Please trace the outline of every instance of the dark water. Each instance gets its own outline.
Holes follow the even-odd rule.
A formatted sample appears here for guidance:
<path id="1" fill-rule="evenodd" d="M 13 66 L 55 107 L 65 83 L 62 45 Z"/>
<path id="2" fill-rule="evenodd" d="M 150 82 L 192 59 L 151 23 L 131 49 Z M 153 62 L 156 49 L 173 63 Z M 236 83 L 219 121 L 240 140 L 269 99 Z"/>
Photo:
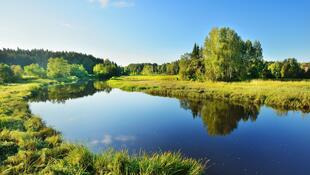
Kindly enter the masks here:
<path id="1" fill-rule="evenodd" d="M 179 99 L 153 96 L 136 92 L 130 93 L 108 87 L 104 82 L 87 82 L 77 84 L 61 86 L 52 86 L 42 90 L 31 100 L 30 107 L 33 113 L 41 116 L 47 124 L 62 132 L 66 140 L 84 144 L 96 152 L 112 147 L 116 149 L 127 148 L 132 154 L 144 150 L 149 152 L 160 151 L 181 151 L 184 155 L 196 158 L 211 159 L 206 173 L 213 175 L 240 174 L 253 174 L 310 175 L 310 115 L 299 112 L 277 110 L 263 106 L 259 106 L 235 104 L 219 101 Z"/>

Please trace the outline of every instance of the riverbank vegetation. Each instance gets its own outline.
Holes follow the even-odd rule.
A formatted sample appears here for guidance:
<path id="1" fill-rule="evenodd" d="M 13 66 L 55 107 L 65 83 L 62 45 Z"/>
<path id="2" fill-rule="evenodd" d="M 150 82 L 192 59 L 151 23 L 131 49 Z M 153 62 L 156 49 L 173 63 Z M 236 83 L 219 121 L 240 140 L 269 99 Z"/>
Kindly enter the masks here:
<path id="1" fill-rule="evenodd" d="M 118 88 L 129 91 L 140 91 L 155 95 L 178 97 L 185 97 L 195 99 L 216 99 L 232 101 L 245 103 L 264 104 L 277 108 L 297 110 L 301 110 L 305 112 L 310 112 L 310 81 L 285 81 L 257 80 L 238 82 L 214 82 L 210 81 L 204 82 L 179 80 L 180 78 L 176 76 L 126 76 L 111 79 L 107 82 L 111 87 Z"/>
<path id="2" fill-rule="evenodd" d="M 180 153 L 162 153 L 130 155 L 125 151 L 115 151 L 111 150 L 98 154 L 91 153 L 88 149 L 82 146 L 66 143 L 63 140 L 60 133 L 51 128 L 47 127 L 43 121 L 39 117 L 32 114 L 27 103 L 27 99 L 39 88 L 47 84 L 56 82 L 55 80 L 39 79 L 27 79 L 23 83 L 0 85 L 0 170 L 1 174 L 70 174 L 74 175 L 77 174 L 184 174 L 195 175 L 202 174 L 204 166 L 198 161 L 182 157 Z"/>

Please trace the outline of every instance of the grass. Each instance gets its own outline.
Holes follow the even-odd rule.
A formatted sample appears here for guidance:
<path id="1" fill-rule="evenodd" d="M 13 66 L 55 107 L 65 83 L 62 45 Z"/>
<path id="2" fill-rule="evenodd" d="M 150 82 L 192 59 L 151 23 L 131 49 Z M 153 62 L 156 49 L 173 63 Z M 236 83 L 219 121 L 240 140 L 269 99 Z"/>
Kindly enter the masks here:
<path id="1" fill-rule="evenodd" d="M 180 153 L 162 153 L 130 155 L 125 151 L 116 151 L 112 150 L 106 151 L 100 154 L 94 154 L 84 147 L 79 145 L 69 144 L 64 142 L 60 133 L 51 128 L 47 127 L 40 117 L 31 114 L 27 101 L 31 94 L 39 88 L 47 84 L 54 83 L 56 81 L 39 79 L 29 79 L 20 83 L 14 84 L 0 85 L 0 174 L 8 174 L 12 175 L 27 174 L 65 174 L 69 175 L 104 174 L 115 175 L 122 174 L 132 174 L 151 175 L 160 174 L 164 175 L 169 174 L 177 174 L 198 175 L 203 173 L 204 165 L 199 161 L 189 158 L 182 157 Z"/>
<path id="2" fill-rule="evenodd" d="M 111 87 L 118 88 L 129 91 L 141 91 L 150 94 L 164 96 L 193 98 L 196 99 L 218 99 L 244 103 L 263 104 L 273 107 L 289 110 L 300 110 L 304 112 L 310 112 L 310 81 L 283 81 L 261 80 L 255 80 L 243 82 L 207 82 L 185 81 L 180 80 L 177 76 L 163 76 L 130 76 L 114 78 L 108 81 L 108 83 Z"/>

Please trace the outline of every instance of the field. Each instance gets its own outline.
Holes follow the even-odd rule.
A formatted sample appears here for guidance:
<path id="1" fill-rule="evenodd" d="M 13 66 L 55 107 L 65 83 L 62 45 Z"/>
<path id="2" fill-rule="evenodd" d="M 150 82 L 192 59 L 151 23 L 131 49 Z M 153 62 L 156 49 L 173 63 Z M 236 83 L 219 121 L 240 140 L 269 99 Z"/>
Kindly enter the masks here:
<path id="1" fill-rule="evenodd" d="M 63 140 L 61 134 L 52 128 L 46 126 L 44 122 L 38 116 L 34 116 L 29 109 L 27 99 L 39 88 L 47 84 L 56 82 L 49 80 L 29 80 L 16 84 L 0 85 L 0 170 L 1 174 L 66 174 L 70 175 L 83 174 L 145 174 L 145 175 L 158 174 L 180 174 L 197 175 L 202 174 L 204 167 L 201 162 L 189 158 L 185 158 L 179 153 L 157 153 L 151 154 L 141 153 L 138 155 L 130 155 L 125 151 L 120 151 L 108 150 L 100 154 L 94 154 L 83 146 L 66 143 Z"/>
<path id="2" fill-rule="evenodd" d="M 177 97 L 215 99 L 220 99 L 244 103 L 262 104 L 286 110 L 300 110 L 306 112 L 310 112 L 310 81 L 282 81 L 260 80 L 256 80 L 241 82 L 205 82 L 183 81 L 176 76 L 125 76 L 111 79 L 107 82 L 111 87 L 118 88 L 129 91 L 140 91 L 155 95 Z"/>

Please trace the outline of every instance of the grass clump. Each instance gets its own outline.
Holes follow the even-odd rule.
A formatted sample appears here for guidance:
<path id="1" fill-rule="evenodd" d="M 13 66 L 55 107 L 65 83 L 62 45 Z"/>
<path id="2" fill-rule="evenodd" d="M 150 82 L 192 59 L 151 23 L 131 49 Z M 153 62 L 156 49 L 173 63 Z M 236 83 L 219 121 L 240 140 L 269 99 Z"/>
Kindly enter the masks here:
<path id="1" fill-rule="evenodd" d="M 125 151 L 121 151 L 109 150 L 104 152 L 100 154 L 94 154 L 85 148 L 80 146 L 74 148 L 70 152 L 66 157 L 60 160 L 54 162 L 48 165 L 43 171 L 44 173 L 49 174 L 97 174 L 108 175 L 110 174 L 123 175 L 177 175 L 181 174 L 188 175 L 197 175 L 202 174 L 204 168 L 201 163 L 195 160 L 182 157 L 180 153 L 164 153 L 160 154 L 156 153 L 152 154 L 148 154 L 142 153 L 138 155 L 130 155 Z"/>

